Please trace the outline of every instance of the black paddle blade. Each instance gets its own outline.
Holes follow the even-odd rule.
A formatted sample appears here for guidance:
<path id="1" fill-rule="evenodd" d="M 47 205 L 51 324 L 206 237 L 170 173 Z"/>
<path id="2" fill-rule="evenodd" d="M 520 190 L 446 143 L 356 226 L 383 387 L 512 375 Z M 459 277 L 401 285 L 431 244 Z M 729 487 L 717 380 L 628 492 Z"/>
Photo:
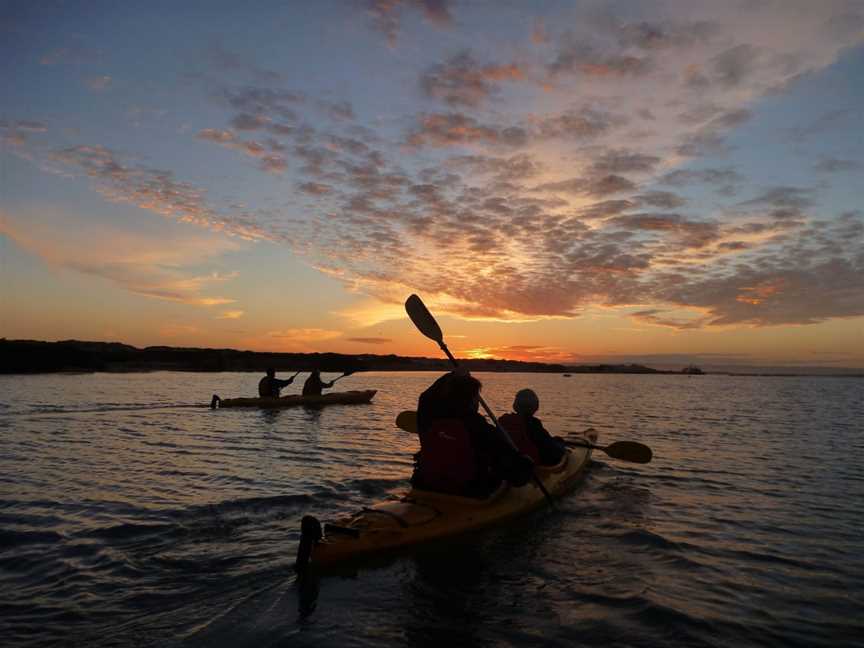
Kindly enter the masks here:
<path id="1" fill-rule="evenodd" d="M 602 449 L 611 457 L 636 463 L 648 463 L 652 460 L 653 454 L 651 449 L 647 446 L 638 442 L 628 441 L 617 441 Z"/>
<path id="2" fill-rule="evenodd" d="M 419 331 L 425 336 L 440 344 L 443 344 L 443 334 L 438 324 L 423 302 L 416 294 L 411 294 L 405 302 L 405 308 L 408 315 Z"/>
<path id="3" fill-rule="evenodd" d="M 416 411 L 410 411 L 406 410 L 399 413 L 396 418 L 395 422 L 397 427 L 406 432 L 417 434 L 417 415 Z"/>

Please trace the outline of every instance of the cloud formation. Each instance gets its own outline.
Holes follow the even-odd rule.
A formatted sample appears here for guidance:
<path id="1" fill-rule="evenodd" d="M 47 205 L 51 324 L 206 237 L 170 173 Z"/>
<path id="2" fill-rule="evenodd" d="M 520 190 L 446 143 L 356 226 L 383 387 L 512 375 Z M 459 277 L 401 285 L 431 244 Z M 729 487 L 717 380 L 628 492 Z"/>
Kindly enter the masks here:
<path id="1" fill-rule="evenodd" d="M 452 112 L 421 115 L 415 130 L 407 135 L 407 144 L 418 147 L 428 146 L 437 147 L 477 144 L 498 146 L 517 147 L 525 145 L 528 140 L 528 133 L 524 128 L 516 126 L 499 126 L 481 122 L 470 116 Z"/>
<path id="2" fill-rule="evenodd" d="M 48 157 L 50 167 L 61 173 L 83 174 L 93 180 L 95 189 L 110 201 L 130 204 L 180 221 L 195 224 L 250 240 L 268 238 L 264 230 L 249 219 L 239 215 L 228 216 L 220 214 L 205 202 L 202 191 L 189 183 L 176 180 L 172 172 L 127 163 L 111 150 L 102 146 L 80 145 L 52 151 Z"/>
<path id="3" fill-rule="evenodd" d="M 818 161 L 814 166 L 815 170 L 822 173 L 841 173 L 855 171 L 860 169 L 864 166 L 861 162 L 854 160 L 842 159 L 830 157 L 826 157 Z"/>
<path id="4" fill-rule="evenodd" d="M 741 190 L 746 181 L 735 167 L 698 165 L 698 158 L 728 154 L 727 134 L 750 120 L 755 100 L 781 91 L 802 74 L 833 62 L 845 42 L 824 21 L 825 12 L 802 7 L 795 15 L 765 6 L 752 6 L 745 17 L 726 7 L 694 7 L 681 19 L 670 5 L 652 21 L 629 22 L 613 15 L 584 13 L 569 32 L 547 29 L 534 57 L 481 60 L 469 52 L 457 52 L 420 72 L 420 93 L 450 108 L 409 117 L 412 124 L 399 142 L 367 132 L 351 133 L 334 118 L 329 129 L 309 127 L 303 116 L 317 100 L 286 88 L 260 86 L 226 90 L 230 124 L 199 133 L 200 137 L 258 159 L 267 154 L 290 155 L 298 173 L 297 194 L 319 206 L 302 221 L 278 223 L 278 234 L 321 269 L 359 293 L 397 304 L 408 291 L 421 290 L 439 310 L 470 318 L 512 320 L 576 316 L 587 306 L 630 307 L 641 304 L 633 316 L 647 323 L 680 328 L 813 322 L 860 313 L 860 295 L 860 213 L 832 219 L 818 215 L 818 190 L 794 185 L 762 188 L 710 212 L 685 198 L 694 188 L 708 188 L 724 197 Z M 378 2 L 371 9 L 393 43 L 402 10 L 419 8 L 440 27 L 455 23 L 448 4 Z M 501 84 L 514 81 L 546 92 L 541 110 L 486 110 L 507 100 Z M 806 310 L 804 297 L 831 272 L 835 277 L 821 308 Z M 776 35 L 778 11 L 786 18 L 784 35 Z"/>
<path id="5" fill-rule="evenodd" d="M 449 0 L 368 0 L 368 12 L 371 17 L 374 27 L 385 35 L 388 45 L 392 48 L 396 47 L 402 16 L 402 12 L 406 10 L 417 10 L 421 11 L 426 21 L 435 26 L 441 28 L 449 27 L 453 22 Z"/>
<path id="6" fill-rule="evenodd" d="M 235 150 L 258 160 L 257 164 L 260 169 L 271 173 L 280 174 L 287 170 L 288 164 L 283 154 L 284 148 L 276 139 L 268 138 L 262 141 L 250 140 L 241 140 L 232 130 L 204 129 L 195 136 L 199 139 L 215 143 L 221 146 Z M 237 122 L 238 117 L 232 121 Z M 244 126 L 248 124 L 241 121 Z M 250 127 L 244 130 L 252 130 Z M 241 119 L 246 116 L 240 115 Z"/>
<path id="7" fill-rule="evenodd" d="M 174 237 L 169 247 L 161 237 L 130 232 L 108 224 L 74 223 L 42 210 L 38 212 L 5 212 L 0 226 L 0 233 L 11 238 L 18 246 L 31 252 L 53 267 L 62 268 L 102 279 L 119 288 L 135 294 L 155 299 L 197 306 L 211 307 L 235 303 L 235 298 L 212 292 L 227 287 L 238 274 L 214 272 L 203 274 L 192 269 L 227 251 L 238 249 L 238 244 L 229 239 L 195 230 Z M 93 241 L 99 241 L 99 254 L 94 254 Z"/>
<path id="8" fill-rule="evenodd" d="M 499 82 L 511 80 L 522 80 L 526 73 L 516 64 L 479 64 L 470 52 L 461 52 L 442 64 L 434 65 L 421 76 L 420 85 L 424 93 L 429 97 L 438 99 L 454 107 L 476 107 L 495 96 Z"/>
<path id="9" fill-rule="evenodd" d="M 241 237 L 280 242 L 349 289 L 385 306 L 363 313 L 366 322 L 393 315 L 406 293 L 420 291 L 437 310 L 467 318 L 514 321 L 577 316 L 592 305 L 625 310 L 641 323 L 678 328 L 807 323 L 862 314 L 862 214 L 836 214 L 824 202 L 829 183 L 754 186 L 734 162 L 733 131 L 749 124 L 762 99 L 784 93 L 796 81 L 835 62 L 844 49 L 860 43 L 860 33 L 832 19 L 855 8 L 841 1 L 744 4 L 657 2 L 635 14 L 610 5 L 599 10 L 574 4 L 566 22 L 537 24 L 523 45 L 489 48 L 480 56 L 455 35 L 464 6 L 437 0 L 377 0 L 361 6 L 392 47 L 405 29 L 452 28 L 432 59 L 399 58 L 407 95 L 404 102 L 365 96 L 355 102 L 289 87 L 286 78 L 244 68 L 252 84 L 230 85 L 215 93 L 225 116 L 191 130 L 199 148 L 229 148 L 251 175 L 280 198 L 254 208 L 215 209 L 198 187 L 164 168 L 154 168 L 98 144 L 65 146 L 52 151 L 49 162 L 62 172 L 88 176 L 105 198 Z M 812 156 L 817 172 L 838 175 L 858 168 L 857 160 Z M 304 329 L 272 333 L 273 338 L 312 341 L 336 338 L 335 330 Z M 827 118 L 800 126 L 799 143 L 830 124 Z M 20 140 L 30 133 L 21 122 L 7 122 L 3 132 Z M 220 52 L 231 78 L 246 64 Z M 818 291 L 820 304 L 808 308 L 807 301 Z"/>
<path id="10" fill-rule="evenodd" d="M 316 328 L 295 328 L 283 330 L 267 332 L 267 336 L 272 338 L 283 339 L 287 341 L 304 343 L 309 342 L 316 342 L 328 340 L 336 338 L 343 334 L 339 331 Z"/>

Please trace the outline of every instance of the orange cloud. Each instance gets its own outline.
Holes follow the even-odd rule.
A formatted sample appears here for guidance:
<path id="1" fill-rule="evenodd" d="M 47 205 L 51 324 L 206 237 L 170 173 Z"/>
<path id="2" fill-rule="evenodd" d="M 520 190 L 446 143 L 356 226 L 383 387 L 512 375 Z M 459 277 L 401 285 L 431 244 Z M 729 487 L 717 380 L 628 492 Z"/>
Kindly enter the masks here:
<path id="1" fill-rule="evenodd" d="M 769 298 L 780 293 L 785 284 L 783 279 L 769 280 L 755 286 L 749 287 L 740 287 L 741 293 L 735 299 L 739 302 L 754 305 L 758 305 L 763 303 Z"/>
<path id="2" fill-rule="evenodd" d="M 234 298 L 203 294 L 212 286 L 224 284 L 236 278 L 238 273 L 216 273 L 188 275 L 187 267 L 199 265 L 227 251 L 240 249 L 240 245 L 235 240 L 194 231 L 176 234 L 167 240 L 164 236 L 152 236 L 124 230 L 112 225 L 89 223 L 69 215 L 46 212 L 0 212 L 0 233 L 9 237 L 20 247 L 41 258 L 48 264 L 104 279 L 124 290 L 147 297 L 207 307 L 234 303 Z"/>
<path id="3" fill-rule="evenodd" d="M 283 330 L 267 332 L 267 336 L 271 338 L 282 339 L 294 342 L 316 342 L 328 340 L 340 337 L 343 332 L 331 330 L 315 328 L 295 328 Z"/>
<path id="4" fill-rule="evenodd" d="M 513 360 L 527 362 L 560 363 L 566 363 L 577 362 L 578 356 L 574 352 L 555 346 L 529 345 L 505 345 L 507 346 L 477 347 L 461 351 L 460 354 L 470 359 L 490 359 Z"/>

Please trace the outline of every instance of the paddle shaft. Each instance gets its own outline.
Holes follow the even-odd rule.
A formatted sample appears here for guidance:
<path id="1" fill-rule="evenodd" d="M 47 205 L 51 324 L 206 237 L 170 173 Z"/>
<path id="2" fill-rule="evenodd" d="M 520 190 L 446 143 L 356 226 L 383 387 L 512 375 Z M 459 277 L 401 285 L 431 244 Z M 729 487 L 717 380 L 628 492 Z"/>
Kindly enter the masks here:
<path id="1" fill-rule="evenodd" d="M 568 447 L 582 447 L 601 451 L 613 458 L 638 463 L 650 463 L 654 454 L 649 447 L 641 443 L 630 441 L 618 441 L 606 446 L 602 446 L 590 443 L 587 439 L 576 441 L 564 441 Z"/>
<path id="2" fill-rule="evenodd" d="M 607 447 L 592 444 L 588 442 L 583 443 L 577 441 L 565 440 L 564 443 L 569 447 L 583 447 L 588 448 L 594 450 L 598 450 L 605 451 Z"/>

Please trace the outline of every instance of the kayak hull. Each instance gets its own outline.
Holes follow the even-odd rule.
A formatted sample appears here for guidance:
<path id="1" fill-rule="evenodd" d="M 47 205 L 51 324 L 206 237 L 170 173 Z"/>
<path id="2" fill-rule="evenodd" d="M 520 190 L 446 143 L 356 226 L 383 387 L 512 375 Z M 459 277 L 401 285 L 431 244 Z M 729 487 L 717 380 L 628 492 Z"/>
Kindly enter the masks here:
<path id="1" fill-rule="evenodd" d="M 380 503 L 364 509 L 350 517 L 323 526 L 327 536 L 312 543 L 309 554 L 313 566 L 326 567 L 433 541 L 456 536 L 475 530 L 488 527 L 546 505 L 545 497 L 535 482 L 531 481 L 518 488 L 504 485 L 486 499 L 469 498 L 413 489 L 399 500 Z M 573 489 L 583 475 L 591 457 L 591 448 L 574 448 L 569 450 L 562 461 L 555 466 L 535 468 L 537 476 L 553 497 L 560 497 Z M 582 438 L 596 443 L 596 431 Z"/>
<path id="2" fill-rule="evenodd" d="M 213 405 L 220 408 L 233 407 L 284 408 L 298 406 L 309 406 L 314 407 L 337 404 L 356 404 L 369 403 L 377 392 L 377 390 L 361 390 L 357 391 L 335 392 L 314 396 L 305 396 L 297 394 L 288 395 L 278 398 L 241 398 L 221 399 L 214 395 Z"/>

